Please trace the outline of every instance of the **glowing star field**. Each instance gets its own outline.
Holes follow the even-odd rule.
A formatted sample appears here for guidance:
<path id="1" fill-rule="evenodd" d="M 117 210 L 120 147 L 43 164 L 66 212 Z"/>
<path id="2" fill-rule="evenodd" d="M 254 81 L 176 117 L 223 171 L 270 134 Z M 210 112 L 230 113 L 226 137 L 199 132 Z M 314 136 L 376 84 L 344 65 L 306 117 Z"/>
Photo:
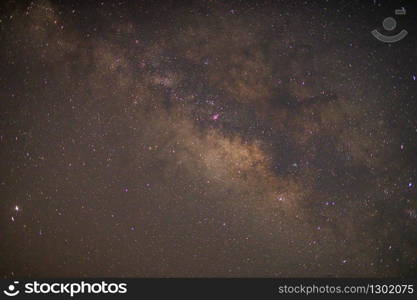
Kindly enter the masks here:
<path id="1" fill-rule="evenodd" d="M 394 10 L 378 1 L 178 1 L 74 1 L 63 4 L 59 1 L 4 1 L 0 6 L 0 104 L 1 108 L 0 239 L 0 276 L 5 277 L 121 277 L 370 277 L 413 276 L 417 275 L 417 109 L 415 24 L 408 15 L 397 20 L 410 33 L 403 41 L 389 45 L 376 40 L 370 33 Z"/>

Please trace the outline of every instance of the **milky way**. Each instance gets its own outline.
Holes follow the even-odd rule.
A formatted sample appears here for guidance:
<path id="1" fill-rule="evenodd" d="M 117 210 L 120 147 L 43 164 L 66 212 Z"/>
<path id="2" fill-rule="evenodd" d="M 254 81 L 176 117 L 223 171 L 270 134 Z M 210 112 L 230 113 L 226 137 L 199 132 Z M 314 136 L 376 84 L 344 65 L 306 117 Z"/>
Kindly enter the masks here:
<path id="1" fill-rule="evenodd" d="M 2 4 L 0 43 L 1 148 L 0 257 L 0 275 L 4 277 L 81 276 L 180 277 L 335 276 L 361 277 L 412 276 L 417 270 L 416 133 L 417 129 L 415 25 L 409 16 L 398 17 L 398 24 L 409 30 L 409 37 L 395 44 L 382 44 L 370 34 L 395 7 L 386 7 L 378 1 L 341 1 L 330 4 L 306 1 L 193 1 L 116 1 L 112 2 L 80 1 L 71 3 L 8 1 Z"/>

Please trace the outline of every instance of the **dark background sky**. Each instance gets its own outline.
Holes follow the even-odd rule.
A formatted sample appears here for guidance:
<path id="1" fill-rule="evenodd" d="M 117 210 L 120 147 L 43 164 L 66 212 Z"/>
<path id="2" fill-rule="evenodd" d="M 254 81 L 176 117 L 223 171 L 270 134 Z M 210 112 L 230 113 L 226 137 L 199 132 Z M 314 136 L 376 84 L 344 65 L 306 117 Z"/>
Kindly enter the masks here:
<path id="1" fill-rule="evenodd" d="M 280 276 L 340 276 L 357 277 L 416 276 L 417 269 L 416 58 L 416 7 L 409 2 L 367 1 L 46 1 L 3 1 L 0 15 L 0 105 L 1 109 L 0 158 L 0 276 L 7 277 L 127 276 L 132 277 L 189 276 Z M 399 22 L 394 34 L 405 28 L 409 33 L 404 40 L 391 44 L 380 43 L 369 32 L 375 28 L 386 35 L 381 22 L 390 15 Z M 402 6 L 407 10 L 406 16 L 395 16 L 393 10 Z"/>

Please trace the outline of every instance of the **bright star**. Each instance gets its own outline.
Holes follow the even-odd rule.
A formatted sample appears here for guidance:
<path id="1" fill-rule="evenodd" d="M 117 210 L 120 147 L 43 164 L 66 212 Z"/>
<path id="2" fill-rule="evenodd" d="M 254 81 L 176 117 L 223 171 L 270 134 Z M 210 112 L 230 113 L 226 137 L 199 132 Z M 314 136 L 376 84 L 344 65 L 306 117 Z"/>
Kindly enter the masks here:
<path id="1" fill-rule="evenodd" d="M 219 114 L 215 114 L 212 116 L 212 120 L 216 121 L 219 117 Z"/>

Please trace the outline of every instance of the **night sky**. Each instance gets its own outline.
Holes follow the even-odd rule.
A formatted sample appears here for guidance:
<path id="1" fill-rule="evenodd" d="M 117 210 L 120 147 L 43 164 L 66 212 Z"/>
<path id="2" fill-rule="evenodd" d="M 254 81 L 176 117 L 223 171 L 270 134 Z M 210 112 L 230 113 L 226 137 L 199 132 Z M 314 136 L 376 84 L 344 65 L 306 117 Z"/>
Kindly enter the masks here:
<path id="1" fill-rule="evenodd" d="M 400 1 L 387 4 L 383 1 L 120 1 L 2 1 L 0 12 L 0 277 L 7 277 L 256 277 L 320 277 L 335 276 L 360 277 L 417 276 L 417 70 L 416 9 L 406 3 L 407 15 L 394 16 L 394 9 L 402 6 Z M 375 28 L 386 35 L 381 22 L 389 15 L 397 20 L 396 33 L 404 28 L 409 32 L 404 40 L 391 44 L 379 42 L 369 33 Z"/>

